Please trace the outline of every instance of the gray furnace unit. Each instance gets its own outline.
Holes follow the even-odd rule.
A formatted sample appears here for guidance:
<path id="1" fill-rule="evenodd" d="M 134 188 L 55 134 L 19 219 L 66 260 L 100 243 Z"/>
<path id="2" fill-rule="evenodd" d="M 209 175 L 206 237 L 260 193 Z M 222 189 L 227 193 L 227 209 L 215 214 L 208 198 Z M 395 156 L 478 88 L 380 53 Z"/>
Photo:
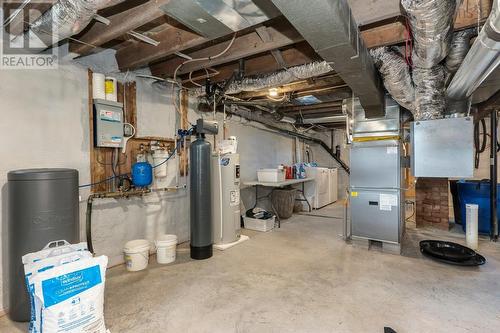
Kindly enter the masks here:
<path id="1" fill-rule="evenodd" d="M 403 177 L 401 158 L 402 153 L 400 115 L 400 108 L 392 99 L 386 99 L 385 116 L 380 118 L 365 119 L 365 113 L 360 104 L 355 102 L 353 106 L 353 115 L 352 143 L 350 155 L 350 200 L 352 237 L 353 241 L 361 241 L 369 244 L 370 240 L 383 242 L 383 249 L 395 253 L 400 253 L 400 243 L 404 225 L 404 200 L 402 190 Z"/>

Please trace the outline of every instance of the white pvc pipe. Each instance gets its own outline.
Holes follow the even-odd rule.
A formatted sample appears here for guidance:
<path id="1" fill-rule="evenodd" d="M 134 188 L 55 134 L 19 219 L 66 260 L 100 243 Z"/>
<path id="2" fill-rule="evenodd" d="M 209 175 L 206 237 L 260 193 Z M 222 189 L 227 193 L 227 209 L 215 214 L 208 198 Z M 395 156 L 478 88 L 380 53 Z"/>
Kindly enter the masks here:
<path id="1" fill-rule="evenodd" d="M 218 163 L 219 183 L 219 202 L 220 208 L 219 206 L 220 212 L 220 238 L 221 244 L 223 241 L 223 191 L 222 180 L 221 159 L 221 155 L 219 150 L 218 155 Z"/>
<path id="2" fill-rule="evenodd" d="M 466 204 L 466 243 L 468 247 L 474 250 L 478 250 L 478 212 L 479 206 L 475 204 Z"/>

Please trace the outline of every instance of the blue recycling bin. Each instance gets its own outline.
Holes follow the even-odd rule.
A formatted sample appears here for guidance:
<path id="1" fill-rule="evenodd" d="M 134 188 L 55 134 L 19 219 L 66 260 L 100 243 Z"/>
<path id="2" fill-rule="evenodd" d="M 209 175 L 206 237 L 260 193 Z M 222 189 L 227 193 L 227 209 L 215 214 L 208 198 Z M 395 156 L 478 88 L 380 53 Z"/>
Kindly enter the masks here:
<path id="1" fill-rule="evenodd" d="M 479 206 L 478 215 L 478 231 L 482 234 L 489 234 L 491 229 L 490 224 L 490 181 L 462 180 L 458 182 L 458 194 L 459 198 L 462 223 L 462 227 L 465 232 L 466 228 L 466 204 L 476 204 Z M 500 187 L 497 183 L 497 206 L 500 207 Z M 496 218 L 500 217 L 500 215 Z"/>

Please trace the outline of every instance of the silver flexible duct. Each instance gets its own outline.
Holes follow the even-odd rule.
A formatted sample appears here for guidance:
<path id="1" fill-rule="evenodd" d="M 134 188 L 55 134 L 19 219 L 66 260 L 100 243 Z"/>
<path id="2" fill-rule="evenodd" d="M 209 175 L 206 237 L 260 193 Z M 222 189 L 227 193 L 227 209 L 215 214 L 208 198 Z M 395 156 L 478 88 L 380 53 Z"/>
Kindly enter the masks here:
<path id="1" fill-rule="evenodd" d="M 413 113 L 415 112 L 415 88 L 410 73 L 409 68 L 405 60 L 399 52 L 395 48 L 389 47 L 380 47 L 369 51 L 374 60 L 375 65 L 381 74 L 383 79 L 384 85 L 395 101 Z"/>
<path id="2" fill-rule="evenodd" d="M 93 0 L 89 1 L 83 0 L 61 0 L 54 4 L 52 8 L 46 12 L 31 25 L 30 30 L 26 33 L 31 46 L 34 43 L 39 43 L 38 38 L 48 47 L 58 42 L 81 32 L 91 21 L 96 14 L 98 10 L 108 7 L 117 5 L 125 0 Z"/>
<path id="3" fill-rule="evenodd" d="M 334 69 L 326 62 L 316 62 L 294 67 L 265 76 L 253 78 L 244 78 L 243 80 L 232 83 L 227 90 L 225 94 L 236 94 L 245 91 L 256 91 L 276 87 L 299 80 L 307 79 L 325 74 L 330 72 Z"/>
<path id="4" fill-rule="evenodd" d="M 415 87 L 415 120 L 425 120 L 441 118 L 444 114 L 445 108 L 445 85 L 446 73 L 444 67 L 440 64 L 449 54 L 453 33 L 455 15 L 462 0 L 401 0 L 401 5 L 407 16 L 413 38 L 413 52 L 412 56 L 413 66 L 413 80 Z"/>
<path id="5" fill-rule="evenodd" d="M 445 70 L 443 65 L 437 65 L 429 69 L 414 67 L 413 72 L 413 79 L 416 87 L 415 94 L 415 100 L 416 112 L 414 116 L 416 120 L 428 120 L 442 118 L 445 110 Z"/>
<path id="6" fill-rule="evenodd" d="M 445 86 L 448 85 L 463 62 L 471 46 L 470 39 L 477 34 L 476 28 L 472 28 L 454 33 L 449 54 L 446 60 L 445 65 L 446 73 Z M 471 99 L 465 99 L 461 101 L 455 101 L 448 98 L 446 100 L 446 113 L 451 114 L 467 114 L 471 104 Z"/>
<path id="7" fill-rule="evenodd" d="M 464 60 L 462 64 L 451 82 L 447 90 L 447 97 L 454 100 L 463 100 L 471 96 L 472 94 L 487 77 L 497 68 L 500 63 L 500 0 L 495 0 L 489 17 Z"/>
<path id="8" fill-rule="evenodd" d="M 475 27 L 470 29 L 464 30 L 454 33 L 451 44 L 450 51 L 446 60 L 445 65 L 447 72 L 447 76 L 451 79 L 454 74 L 456 73 L 466 56 L 470 48 L 470 40 L 476 33 Z"/>
<path id="9" fill-rule="evenodd" d="M 452 38 L 455 14 L 461 1 L 453 0 L 401 0 L 401 4 L 407 16 L 413 37 L 414 48 L 412 58 L 414 66 L 429 69 L 435 66 L 443 60 L 448 54 Z"/>

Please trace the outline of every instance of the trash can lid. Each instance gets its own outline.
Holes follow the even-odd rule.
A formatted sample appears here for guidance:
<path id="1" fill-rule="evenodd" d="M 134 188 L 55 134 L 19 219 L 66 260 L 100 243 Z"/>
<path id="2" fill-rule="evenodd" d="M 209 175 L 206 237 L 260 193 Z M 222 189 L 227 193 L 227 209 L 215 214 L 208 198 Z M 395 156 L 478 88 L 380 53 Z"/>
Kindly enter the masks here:
<path id="1" fill-rule="evenodd" d="M 8 181 L 21 181 L 40 180 L 44 180 L 65 179 L 78 178 L 78 171 L 74 169 L 58 168 L 41 168 L 37 169 L 26 169 L 10 171 L 8 174 Z"/>
<path id="2" fill-rule="evenodd" d="M 476 266 L 484 264 L 486 262 L 485 258 L 471 249 L 456 243 L 444 241 L 432 240 L 425 240 L 420 242 L 420 249 L 421 253 L 438 261 L 454 265 L 467 266 Z"/>

